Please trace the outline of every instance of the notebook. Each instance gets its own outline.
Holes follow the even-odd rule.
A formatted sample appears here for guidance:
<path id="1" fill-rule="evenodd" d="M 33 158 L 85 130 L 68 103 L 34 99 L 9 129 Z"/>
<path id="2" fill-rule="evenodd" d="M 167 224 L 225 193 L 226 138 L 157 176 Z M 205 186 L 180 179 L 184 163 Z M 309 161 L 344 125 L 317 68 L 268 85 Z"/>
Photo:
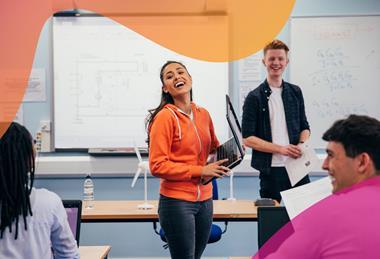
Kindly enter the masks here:
<path id="1" fill-rule="evenodd" d="M 230 130 L 233 136 L 217 148 L 216 153 L 216 160 L 229 159 L 224 163 L 222 165 L 231 169 L 235 167 L 240 164 L 244 157 L 245 153 L 243 146 L 241 128 L 239 121 L 232 104 L 228 95 L 226 95 L 226 116 Z M 203 184 L 209 183 L 214 178 L 211 178 L 203 182 Z"/>
<path id="2" fill-rule="evenodd" d="M 64 200 L 62 201 L 66 211 L 68 220 L 70 227 L 71 230 L 76 240 L 78 246 L 79 246 L 80 230 L 81 217 L 82 207 L 82 201 L 80 200 Z"/>

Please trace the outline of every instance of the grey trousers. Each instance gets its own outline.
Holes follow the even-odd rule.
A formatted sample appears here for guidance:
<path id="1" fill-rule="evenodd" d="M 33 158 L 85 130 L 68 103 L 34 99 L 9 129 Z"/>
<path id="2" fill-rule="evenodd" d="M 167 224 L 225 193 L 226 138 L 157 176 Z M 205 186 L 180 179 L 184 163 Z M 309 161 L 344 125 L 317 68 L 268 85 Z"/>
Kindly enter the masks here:
<path id="1" fill-rule="evenodd" d="M 212 199 L 200 202 L 190 202 L 171 198 L 161 195 L 160 197 L 158 210 L 160 223 L 165 233 L 172 259 L 200 259 L 209 239 L 210 231 L 212 223 L 213 209 L 213 204 Z"/>

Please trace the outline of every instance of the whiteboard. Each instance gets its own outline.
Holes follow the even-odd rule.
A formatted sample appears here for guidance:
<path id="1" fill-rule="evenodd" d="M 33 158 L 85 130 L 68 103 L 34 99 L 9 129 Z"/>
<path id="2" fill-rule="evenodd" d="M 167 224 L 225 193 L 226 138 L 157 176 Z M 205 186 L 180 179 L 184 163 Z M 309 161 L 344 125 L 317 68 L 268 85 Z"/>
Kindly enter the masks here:
<path id="1" fill-rule="evenodd" d="M 214 123 L 217 135 L 221 141 L 226 140 L 228 136 L 228 130 L 225 115 L 225 96 L 228 92 L 228 63 L 213 63 L 196 60 L 180 55 L 153 42 L 108 18 L 96 16 L 79 17 L 53 17 L 54 89 L 54 136 L 56 148 L 79 148 L 130 147 L 134 145 L 145 146 L 146 133 L 144 121 L 149 109 L 156 108 L 160 102 L 161 92 L 161 83 L 159 77 L 160 68 L 168 60 L 175 60 L 182 61 L 187 67 L 193 79 L 193 98 L 196 104 L 205 108 L 210 112 Z M 203 16 L 198 18 L 198 22 L 224 22 L 228 26 L 227 17 L 210 18 Z M 145 21 L 146 26 L 150 26 L 154 29 L 159 30 L 159 25 Z M 184 23 L 188 22 L 189 17 L 184 17 Z M 176 28 L 180 28 L 181 24 L 176 24 Z M 173 38 L 176 35 L 173 29 Z M 133 18 L 138 21 L 138 16 Z"/>
<path id="2" fill-rule="evenodd" d="M 323 134 L 332 124 L 335 120 L 343 118 L 349 114 L 364 114 L 380 118 L 379 102 L 380 98 L 380 87 L 379 83 L 380 69 L 380 16 L 353 16 L 351 17 L 300 17 L 291 19 L 290 58 L 290 82 L 300 86 L 304 95 L 306 112 L 311 128 L 311 141 L 315 148 L 325 148 L 326 144 L 321 138 Z"/>

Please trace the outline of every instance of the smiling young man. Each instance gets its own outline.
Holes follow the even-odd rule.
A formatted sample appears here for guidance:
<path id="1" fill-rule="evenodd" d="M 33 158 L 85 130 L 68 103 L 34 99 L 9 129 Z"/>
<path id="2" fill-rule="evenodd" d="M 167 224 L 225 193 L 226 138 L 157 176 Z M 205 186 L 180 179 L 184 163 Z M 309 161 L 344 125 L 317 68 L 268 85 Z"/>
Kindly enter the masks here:
<path id="1" fill-rule="evenodd" d="M 279 40 L 274 40 L 265 46 L 263 63 L 267 71 L 267 79 L 255 89 L 248 94 L 243 107 L 242 132 L 244 140 L 244 144 L 248 147 L 252 148 L 252 155 L 251 166 L 260 172 L 260 196 L 263 198 L 271 198 L 281 202 L 280 192 L 292 187 L 289 180 L 285 167 L 285 162 L 288 157 L 297 158 L 301 156 L 301 151 L 297 144 L 305 142 L 310 136 L 309 124 L 306 117 L 304 105 L 304 101 L 301 89 L 297 86 L 284 81 L 282 77 L 288 63 L 288 53 L 289 49 L 284 43 Z M 295 185 L 298 186 L 310 182 L 308 175 Z"/>
<path id="2" fill-rule="evenodd" d="M 298 259 L 355 259 L 359 258 L 374 259 L 379 258 L 380 231 L 380 206 L 379 202 L 380 194 L 380 121 L 367 116 L 351 115 L 348 118 L 336 121 L 323 135 L 323 139 L 328 141 L 327 150 L 327 156 L 323 164 L 323 169 L 327 170 L 332 180 L 333 194 L 309 208 L 296 217 L 270 240 L 264 250 L 260 251 L 261 254 L 268 254 L 271 247 L 278 247 L 277 251 L 264 258 L 269 259 L 285 259 L 289 258 Z"/>
<path id="3" fill-rule="evenodd" d="M 326 149 L 327 155 L 322 167 L 327 170 L 331 179 L 333 187 L 333 193 L 336 193 L 370 178 L 380 175 L 380 122 L 376 119 L 365 116 L 354 115 L 350 115 L 347 119 L 338 121 L 327 131 L 323 135 L 324 140 L 329 141 Z"/>

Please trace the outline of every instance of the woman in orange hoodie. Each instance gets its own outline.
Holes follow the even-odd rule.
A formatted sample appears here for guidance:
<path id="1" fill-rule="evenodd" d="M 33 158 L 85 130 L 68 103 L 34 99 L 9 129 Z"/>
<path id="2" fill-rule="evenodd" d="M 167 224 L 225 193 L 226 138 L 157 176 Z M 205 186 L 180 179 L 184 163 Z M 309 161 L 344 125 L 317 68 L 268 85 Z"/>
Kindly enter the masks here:
<path id="1" fill-rule="evenodd" d="M 147 120 L 148 128 L 150 170 L 154 176 L 161 178 L 159 208 L 159 219 L 169 246 L 172 259 L 196 259 L 200 258 L 206 246 L 209 237 L 213 214 L 212 191 L 212 184 L 202 185 L 202 178 L 221 177 L 228 174 L 229 169 L 222 166 L 223 160 L 207 164 L 207 157 L 215 151 L 219 143 L 215 135 L 212 120 L 207 110 L 198 106 L 192 102 L 192 79 L 185 66 L 178 61 L 167 61 L 161 69 L 160 76 L 162 84 L 162 96 L 160 105 L 155 109 L 151 110 Z"/>

